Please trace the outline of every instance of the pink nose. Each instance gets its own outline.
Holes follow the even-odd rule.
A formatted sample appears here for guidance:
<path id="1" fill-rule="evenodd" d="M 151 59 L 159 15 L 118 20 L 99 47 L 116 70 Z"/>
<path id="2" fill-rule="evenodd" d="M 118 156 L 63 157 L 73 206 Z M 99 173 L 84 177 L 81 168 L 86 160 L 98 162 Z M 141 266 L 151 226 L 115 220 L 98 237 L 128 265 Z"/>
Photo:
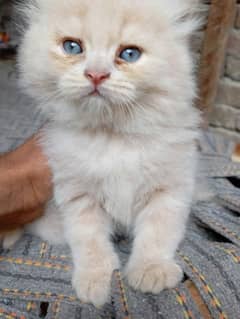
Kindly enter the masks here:
<path id="1" fill-rule="evenodd" d="M 99 85 L 110 77 L 110 73 L 104 72 L 97 72 L 86 70 L 85 72 L 85 76 L 96 86 L 98 86 Z"/>

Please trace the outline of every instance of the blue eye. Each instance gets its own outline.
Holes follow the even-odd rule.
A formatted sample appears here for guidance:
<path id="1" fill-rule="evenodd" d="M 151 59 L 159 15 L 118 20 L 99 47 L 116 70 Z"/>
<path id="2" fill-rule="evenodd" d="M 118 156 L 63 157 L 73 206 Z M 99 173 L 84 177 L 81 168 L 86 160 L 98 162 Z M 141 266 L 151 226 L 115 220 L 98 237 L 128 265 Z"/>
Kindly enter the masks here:
<path id="1" fill-rule="evenodd" d="M 68 54 L 71 55 L 78 55 L 82 53 L 83 51 L 82 47 L 81 46 L 78 42 L 70 40 L 66 40 L 63 44 L 64 51 Z"/>
<path id="2" fill-rule="evenodd" d="M 142 54 L 141 50 L 137 48 L 127 48 L 123 50 L 122 50 L 119 56 L 121 59 L 129 63 L 133 63 L 139 60 Z"/>

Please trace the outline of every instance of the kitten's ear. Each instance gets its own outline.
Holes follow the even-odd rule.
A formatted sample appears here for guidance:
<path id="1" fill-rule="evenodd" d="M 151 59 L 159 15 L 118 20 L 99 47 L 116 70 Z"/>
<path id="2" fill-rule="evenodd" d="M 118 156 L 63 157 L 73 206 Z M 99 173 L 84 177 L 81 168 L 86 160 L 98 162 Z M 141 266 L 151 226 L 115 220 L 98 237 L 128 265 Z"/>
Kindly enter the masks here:
<path id="1" fill-rule="evenodd" d="M 199 0 L 182 0 L 180 1 L 185 2 L 186 6 L 190 7 L 188 8 L 195 10 L 193 9 L 197 9 L 195 8 L 200 5 L 201 1 Z"/>
<path id="2" fill-rule="evenodd" d="M 180 37 L 187 38 L 202 25 L 202 20 L 200 12 L 204 11 L 204 7 L 201 5 L 201 1 L 199 0 L 171 0 L 175 3 L 176 9 L 174 17 L 174 24 L 176 28 L 176 32 L 178 33 Z"/>
<path id="3" fill-rule="evenodd" d="M 16 20 L 18 25 L 18 29 L 23 32 L 25 31 L 28 26 L 32 21 L 36 20 L 39 12 L 39 0 L 25 0 L 16 3 L 14 13 L 17 19 L 14 20 Z"/>

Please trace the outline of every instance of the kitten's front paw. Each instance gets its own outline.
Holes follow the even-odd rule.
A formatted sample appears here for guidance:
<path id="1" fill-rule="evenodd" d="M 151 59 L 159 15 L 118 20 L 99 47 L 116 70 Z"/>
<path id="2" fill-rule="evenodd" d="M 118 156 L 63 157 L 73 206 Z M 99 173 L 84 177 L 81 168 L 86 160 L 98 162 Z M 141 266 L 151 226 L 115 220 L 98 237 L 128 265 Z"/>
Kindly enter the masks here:
<path id="1" fill-rule="evenodd" d="M 95 265 L 90 265 L 87 267 L 82 268 L 77 266 L 74 272 L 72 283 L 77 293 L 79 299 L 84 302 L 91 303 L 96 307 L 100 307 L 110 300 L 110 292 L 112 275 L 114 270 L 119 269 L 120 264 L 117 256 L 114 254 L 111 256 L 99 256 L 99 260 L 103 260 L 102 265 L 98 265 L 98 267 Z"/>
<path id="2" fill-rule="evenodd" d="M 92 303 L 95 307 L 100 307 L 110 300 L 110 292 L 111 282 L 113 271 L 119 268 L 119 262 L 117 258 L 112 258 L 115 260 L 107 265 L 100 267 L 79 268 L 77 267 L 74 273 L 72 283 L 80 300 L 87 303 Z"/>
<path id="3" fill-rule="evenodd" d="M 183 273 L 180 267 L 176 264 L 174 260 L 162 260 L 161 262 L 155 263 L 148 263 L 144 262 L 137 264 L 128 266 L 126 271 L 126 275 L 129 283 L 135 290 L 140 290 L 145 293 L 147 292 L 157 294 L 161 291 L 166 288 L 172 288 L 176 286 L 182 279 Z"/>

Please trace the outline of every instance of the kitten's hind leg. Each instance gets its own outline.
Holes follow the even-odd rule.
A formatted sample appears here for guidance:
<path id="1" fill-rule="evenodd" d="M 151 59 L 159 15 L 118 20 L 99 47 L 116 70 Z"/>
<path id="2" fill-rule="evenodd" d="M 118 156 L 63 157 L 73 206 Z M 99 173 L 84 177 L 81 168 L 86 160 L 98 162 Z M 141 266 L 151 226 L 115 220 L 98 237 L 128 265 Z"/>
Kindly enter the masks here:
<path id="1" fill-rule="evenodd" d="M 47 207 L 44 215 L 39 219 L 21 229 L 17 229 L 17 230 L 0 234 L 0 240 L 3 249 L 10 249 L 21 237 L 24 231 L 24 229 L 31 234 L 35 235 L 43 239 L 48 241 L 53 244 L 62 244 L 66 242 L 64 235 L 63 228 L 61 220 L 61 216 L 55 205 L 51 202 Z"/>
<path id="2" fill-rule="evenodd" d="M 2 242 L 2 248 L 7 250 L 8 249 L 12 248 L 16 242 L 20 239 L 23 233 L 23 229 L 19 229 L 14 231 L 13 231 L 5 233 L 5 234 L 0 235 L 0 239 Z"/>
<path id="3" fill-rule="evenodd" d="M 32 223 L 26 227 L 27 232 L 28 232 L 41 238 L 47 241 L 52 244 L 64 244 L 66 241 L 64 235 L 64 233 L 62 223 L 62 219 L 59 211 L 53 202 L 50 202 L 46 208 L 44 215 L 39 219 Z"/>

